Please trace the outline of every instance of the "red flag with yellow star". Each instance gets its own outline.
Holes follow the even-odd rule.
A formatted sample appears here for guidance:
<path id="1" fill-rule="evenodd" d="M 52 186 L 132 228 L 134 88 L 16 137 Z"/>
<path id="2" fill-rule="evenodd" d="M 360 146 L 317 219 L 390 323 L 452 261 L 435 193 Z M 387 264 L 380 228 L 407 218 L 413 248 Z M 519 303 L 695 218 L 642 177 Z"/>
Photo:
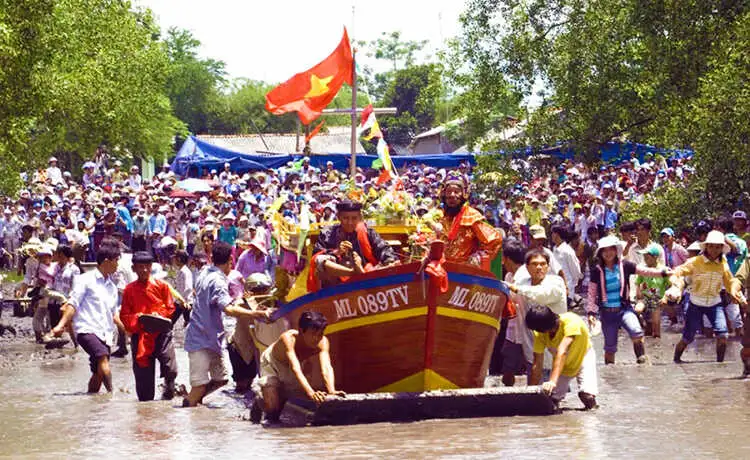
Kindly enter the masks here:
<path id="1" fill-rule="evenodd" d="M 305 72 L 298 73 L 266 94 L 266 109 L 270 112 L 277 115 L 296 111 L 301 121 L 306 125 L 310 123 L 320 116 L 321 112 L 334 98 L 340 89 L 343 83 L 352 84 L 353 64 L 353 57 L 347 32 L 344 27 L 344 33 L 340 43 L 334 51 L 324 60 Z"/>

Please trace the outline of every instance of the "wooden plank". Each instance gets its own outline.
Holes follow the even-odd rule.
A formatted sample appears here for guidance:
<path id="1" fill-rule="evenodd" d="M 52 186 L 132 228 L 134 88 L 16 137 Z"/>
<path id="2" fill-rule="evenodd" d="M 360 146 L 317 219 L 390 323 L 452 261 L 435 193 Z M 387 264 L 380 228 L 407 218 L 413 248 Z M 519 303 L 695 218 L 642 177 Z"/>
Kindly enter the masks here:
<path id="1" fill-rule="evenodd" d="M 413 421 L 426 419 L 492 417 L 524 415 L 551 415 L 558 412 L 557 405 L 537 385 L 524 387 L 507 387 L 442 390 L 418 393 L 377 393 L 351 394 L 344 397 L 328 397 L 326 401 L 316 408 L 312 402 L 298 400 L 290 401 L 296 410 L 306 414 L 307 422 L 314 425 L 339 425 Z"/>

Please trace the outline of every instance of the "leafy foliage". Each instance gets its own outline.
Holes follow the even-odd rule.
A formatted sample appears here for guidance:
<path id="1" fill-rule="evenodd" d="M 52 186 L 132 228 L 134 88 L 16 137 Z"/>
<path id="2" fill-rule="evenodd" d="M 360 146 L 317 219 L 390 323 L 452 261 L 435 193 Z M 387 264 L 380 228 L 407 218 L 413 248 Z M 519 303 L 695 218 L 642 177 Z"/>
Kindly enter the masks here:
<path id="1" fill-rule="evenodd" d="M 166 92 L 170 99 L 175 116 L 187 124 L 188 130 L 194 133 L 203 133 L 208 131 L 210 115 L 214 112 L 221 96 L 220 90 L 222 85 L 226 84 L 226 75 L 224 62 L 208 59 L 201 59 L 196 55 L 201 43 L 188 30 L 173 28 L 168 29 L 164 42 L 170 61 L 170 67 L 166 83 Z"/>
<path id="2" fill-rule="evenodd" d="M 503 74 L 524 95 L 530 95 L 535 83 L 542 83 L 547 92 L 542 95 L 542 107 L 532 115 L 543 128 L 530 133 L 529 144 L 548 145 L 551 139 L 569 141 L 581 151 L 596 152 L 601 144 L 614 137 L 625 136 L 633 140 L 657 143 L 674 141 L 673 116 L 686 108 L 699 89 L 699 79 L 708 70 L 715 37 L 735 20 L 746 7 L 746 2 L 740 0 L 719 2 L 696 0 L 669 3 L 659 2 L 644 3 L 636 0 L 604 0 L 593 2 L 574 0 L 471 0 L 463 17 L 462 53 L 473 63 L 475 76 Z"/>
<path id="3" fill-rule="evenodd" d="M 109 2 L 94 0 L 32 0 L 21 2 L 0 0 L 0 119 L 0 160 L 6 168 L 0 186 L 6 192 L 12 192 L 19 184 L 18 173 L 45 163 L 48 154 L 70 152 L 67 163 L 72 164 L 75 156 L 92 154 L 98 145 L 105 143 L 137 156 L 162 155 L 168 151 L 174 134 L 184 129 L 182 123 L 172 115 L 169 99 L 163 93 L 169 62 L 163 47 L 158 41 L 158 32 L 148 11 L 135 11 L 127 1 Z"/>
<path id="4" fill-rule="evenodd" d="M 396 72 L 383 97 L 381 105 L 395 107 L 399 110 L 397 116 L 382 116 L 381 121 L 387 140 L 392 143 L 402 145 L 408 145 L 416 134 L 431 127 L 435 119 L 437 102 L 441 94 L 441 78 L 438 67 L 433 64 L 424 64 L 404 69 Z"/>

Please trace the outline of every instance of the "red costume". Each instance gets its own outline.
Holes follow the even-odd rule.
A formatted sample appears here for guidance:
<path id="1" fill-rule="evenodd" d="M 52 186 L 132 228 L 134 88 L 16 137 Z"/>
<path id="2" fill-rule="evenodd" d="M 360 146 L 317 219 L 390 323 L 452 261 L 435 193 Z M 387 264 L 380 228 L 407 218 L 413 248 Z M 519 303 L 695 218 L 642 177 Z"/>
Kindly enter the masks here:
<path id="1" fill-rule="evenodd" d="M 484 216 L 477 210 L 465 204 L 455 217 L 445 215 L 441 221 L 447 245 L 445 251 L 446 261 L 460 263 L 468 263 L 480 266 L 489 271 L 491 262 L 496 256 L 502 245 L 502 238 L 500 233 L 493 227 L 486 222 Z"/>

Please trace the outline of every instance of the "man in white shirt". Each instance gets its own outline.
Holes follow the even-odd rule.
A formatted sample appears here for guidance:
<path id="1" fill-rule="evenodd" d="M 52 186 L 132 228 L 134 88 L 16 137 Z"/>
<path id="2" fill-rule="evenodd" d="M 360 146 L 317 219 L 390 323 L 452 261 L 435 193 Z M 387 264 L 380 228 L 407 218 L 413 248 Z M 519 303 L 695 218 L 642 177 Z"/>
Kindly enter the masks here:
<path id="1" fill-rule="evenodd" d="M 63 183 L 63 178 L 61 170 L 57 166 L 58 161 L 56 157 L 49 157 L 48 163 L 49 165 L 46 171 L 47 175 L 47 180 L 53 185 Z"/>
<path id="2" fill-rule="evenodd" d="M 140 191 L 142 184 L 142 178 L 139 172 L 139 168 L 136 166 L 132 166 L 130 172 L 129 177 L 128 175 L 127 185 L 135 191 Z"/>
<path id="3" fill-rule="evenodd" d="M 552 251 L 545 246 L 547 239 L 546 233 L 544 227 L 537 225 L 533 225 L 529 227 L 530 238 L 531 237 L 529 248 L 530 250 L 537 249 L 544 251 L 547 255 L 549 259 L 548 269 L 548 273 L 560 276 L 564 276 L 563 271 L 556 259 L 555 259 Z M 528 277 L 528 273 L 524 265 L 519 271 L 519 276 Z"/>
<path id="4" fill-rule="evenodd" d="M 71 294 L 75 278 L 80 275 L 80 269 L 75 263 L 72 248 L 68 245 L 60 244 L 54 252 L 54 260 L 56 264 L 54 279 L 51 288 L 56 293 L 66 297 L 66 298 Z M 51 299 L 48 308 L 51 325 L 56 325 L 59 321 L 61 317 L 61 309 L 64 302 L 55 297 Z M 75 348 L 77 349 L 78 345 L 73 331 L 70 327 L 68 331 Z"/>
<path id="5" fill-rule="evenodd" d="M 112 380 L 109 362 L 110 352 L 114 340 L 115 318 L 118 313 L 118 289 L 111 276 L 117 271 L 120 254 L 120 244 L 114 240 L 106 239 L 102 243 L 96 256 L 97 269 L 76 277 L 68 300 L 62 308 L 62 318 L 52 330 L 52 335 L 60 337 L 71 320 L 78 343 L 88 353 L 92 375 L 88 384 L 88 393 L 98 393 L 103 383 L 108 392 L 112 392 Z"/>
<path id="6" fill-rule="evenodd" d="M 567 297 L 572 298 L 575 293 L 576 286 L 583 277 L 578 258 L 573 248 L 566 242 L 570 235 L 569 229 L 563 226 L 553 226 L 551 230 L 551 239 L 555 246 L 553 253 L 554 257 L 562 269 L 567 288 Z"/>
<path id="7" fill-rule="evenodd" d="M 525 258 L 525 265 L 531 278 L 525 278 L 508 285 L 510 290 L 524 298 L 527 308 L 537 305 L 548 306 L 554 313 L 561 314 L 567 312 L 566 286 L 563 278 L 548 273 L 548 267 L 551 259 L 546 253 L 537 249 L 527 251 Z"/>
<path id="8" fill-rule="evenodd" d="M 180 250 L 173 255 L 173 262 L 177 270 L 175 282 L 175 289 L 179 294 L 184 302 L 184 306 L 180 307 L 176 305 L 177 309 L 176 313 L 173 319 L 173 323 L 177 321 L 181 315 L 184 319 L 185 325 L 189 322 L 190 314 L 190 310 L 195 300 L 195 296 L 193 274 L 188 265 L 189 257 L 186 251 Z"/>
<path id="9" fill-rule="evenodd" d="M 625 258 L 631 261 L 637 265 L 641 265 L 645 263 L 643 252 L 652 245 L 657 246 L 659 250 L 658 260 L 660 265 L 666 265 L 665 254 L 662 246 L 652 240 L 650 235 L 652 227 L 651 219 L 643 218 L 635 221 L 635 242 L 626 241 L 629 247 Z"/>
<path id="10" fill-rule="evenodd" d="M 516 316 L 508 321 L 505 339 L 502 348 L 502 381 L 505 386 L 514 386 L 516 375 L 528 375 L 533 361 L 533 335 L 526 326 L 524 320 L 527 309 L 524 298 L 518 294 L 511 292 L 510 297 L 516 308 Z M 526 247 L 519 240 L 511 239 L 504 242 L 502 253 L 502 260 L 505 273 L 505 283 L 512 284 L 517 283 L 516 276 L 520 268 L 525 266 Z"/>

